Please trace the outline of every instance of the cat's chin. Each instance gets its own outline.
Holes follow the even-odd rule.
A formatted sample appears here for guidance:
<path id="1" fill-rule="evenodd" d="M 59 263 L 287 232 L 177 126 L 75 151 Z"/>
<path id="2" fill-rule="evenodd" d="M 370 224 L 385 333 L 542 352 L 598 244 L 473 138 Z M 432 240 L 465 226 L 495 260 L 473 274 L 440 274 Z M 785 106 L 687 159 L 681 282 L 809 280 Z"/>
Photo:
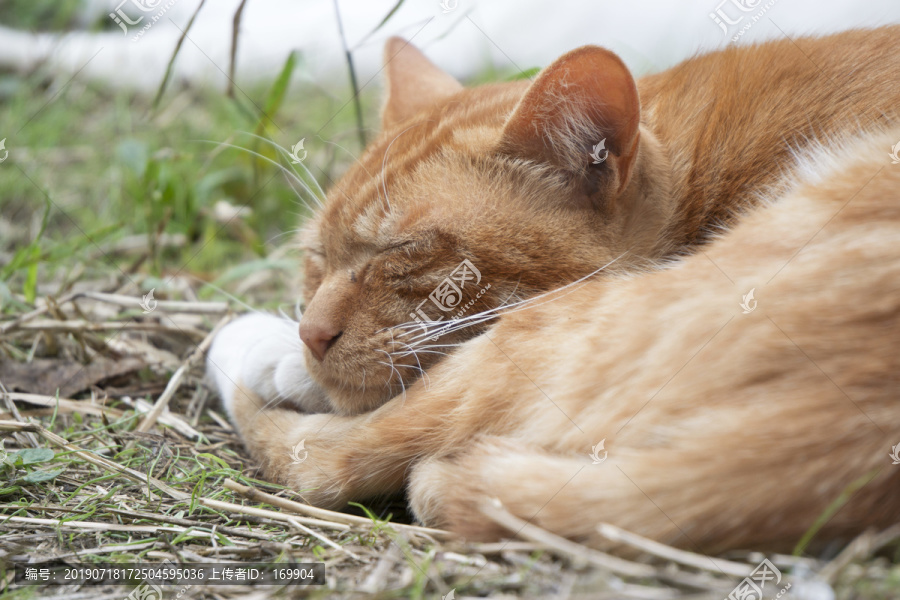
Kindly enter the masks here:
<path id="1" fill-rule="evenodd" d="M 334 412 L 344 415 L 356 415 L 374 410 L 381 406 L 396 395 L 383 384 L 380 388 L 374 387 L 362 387 L 350 384 L 344 381 L 337 380 L 325 375 L 319 369 L 311 368 L 310 373 L 311 378 L 327 395 L 327 399 Z"/>
<path id="2" fill-rule="evenodd" d="M 371 365 L 357 365 L 343 357 L 336 360 L 328 355 L 324 364 L 313 356 L 309 349 L 305 347 L 303 354 L 306 376 L 324 395 L 331 409 L 327 411 L 345 415 L 355 415 L 375 410 L 409 387 L 415 382 L 404 381 L 401 389 L 396 382 L 396 370 L 379 371 Z M 357 377 L 356 373 L 367 373 Z"/>

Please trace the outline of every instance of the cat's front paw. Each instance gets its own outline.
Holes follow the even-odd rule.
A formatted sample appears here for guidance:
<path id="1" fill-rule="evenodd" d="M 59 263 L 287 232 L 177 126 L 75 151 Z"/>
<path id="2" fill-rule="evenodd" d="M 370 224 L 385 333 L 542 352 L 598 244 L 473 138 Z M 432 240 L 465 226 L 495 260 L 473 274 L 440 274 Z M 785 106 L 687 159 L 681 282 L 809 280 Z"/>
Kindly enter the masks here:
<path id="1" fill-rule="evenodd" d="M 214 384 L 230 417 L 234 420 L 236 391 L 241 386 L 257 395 L 267 408 L 286 403 L 304 412 L 332 412 L 326 394 L 310 377 L 306 369 L 303 346 L 299 336 L 296 323 L 288 319 L 262 313 L 249 313 L 226 325 L 214 339 L 207 357 L 207 374 Z"/>
<path id="2" fill-rule="evenodd" d="M 353 450 L 353 429 L 360 422 L 360 417 L 342 417 L 331 414 L 301 414 L 296 412 L 276 409 L 259 416 L 253 426 L 247 429 L 244 433 L 249 446 L 258 450 L 254 454 L 259 458 L 263 472 L 266 478 L 282 484 L 298 492 L 305 501 L 316 506 L 335 509 L 343 507 L 355 494 L 360 465 L 354 468 L 347 462 Z"/>

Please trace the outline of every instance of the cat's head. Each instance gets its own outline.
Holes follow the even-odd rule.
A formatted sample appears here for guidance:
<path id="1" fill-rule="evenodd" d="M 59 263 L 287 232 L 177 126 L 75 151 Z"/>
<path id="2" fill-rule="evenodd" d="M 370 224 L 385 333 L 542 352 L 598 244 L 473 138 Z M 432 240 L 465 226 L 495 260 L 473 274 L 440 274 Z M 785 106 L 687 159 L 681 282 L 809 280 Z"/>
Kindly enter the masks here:
<path id="1" fill-rule="evenodd" d="M 304 296 L 306 307 L 299 327 L 311 376 L 327 390 L 338 412 L 355 413 L 370 410 L 396 395 L 453 347 L 487 328 L 486 311 L 566 285 L 612 262 L 616 267 L 634 264 L 635 257 L 650 256 L 668 213 L 657 196 L 666 183 L 665 169 L 656 167 L 658 146 L 641 124 L 637 85 L 619 57 L 599 47 L 584 47 L 563 56 L 531 81 L 516 81 L 466 89 L 403 40 L 394 37 L 386 46 L 387 99 L 383 111 L 382 132 L 349 170 L 330 190 L 323 209 L 308 223 L 300 238 L 304 253 Z"/>

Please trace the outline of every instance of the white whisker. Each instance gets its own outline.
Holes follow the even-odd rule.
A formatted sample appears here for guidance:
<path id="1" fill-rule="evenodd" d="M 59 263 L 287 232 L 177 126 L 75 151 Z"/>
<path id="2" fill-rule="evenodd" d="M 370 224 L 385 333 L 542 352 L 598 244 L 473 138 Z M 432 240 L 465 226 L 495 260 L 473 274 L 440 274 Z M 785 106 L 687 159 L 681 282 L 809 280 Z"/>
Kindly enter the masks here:
<path id="1" fill-rule="evenodd" d="M 566 285 L 530 298 L 507 305 L 503 305 L 451 321 L 443 322 L 433 330 L 418 335 L 410 340 L 413 345 L 431 337 L 447 335 L 468 327 L 480 324 L 499 316 L 537 307 L 545 303 L 557 300 L 579 289 L 587 280 L 616 262 L 628 253 L 627 251 L 590 273 Z M 551 297 L 545 302 L 535 303 L 546 297 Z M 415 326 L 422 326 L 424 323 L 416 323 Z"/>
<path id="2" fill-rule="evenodd" d="M 307 177 L 311 180 L 317 191 L 320 199 L 324 201 L 326 197 L 324 190 L 321 187 L 318 182 L 303 162 L 298 163 L 290 162 L 292 171 L 299 177 L 296 169 L 293 165 L 299 164 L 302 168 Z M 253 133 L 244 131 L 239 131 L 239 133 L 245 134 L 267 143 L 271 145 L 279 151 L 284 159 L 288 159 L 291 155 L 286 148 L 275 142 L 275 141 Z"/>
<path id="3" fill-rule="evenodd" d="M 257 157 L 273 165 L 282 171 L 286 175 L 290 177 L 306 191 L 320 209 L 324 207 L 323 203 L 302 179 L 294 172 L 288 169 L 279 163 L 259 153 L 243 147 L 225 142 L 218 142 L 211 140 L 197 140 L 206 143 L 210 143 L 241 150 Z M 302 198 L 298 192 L 298 197 Z"/>

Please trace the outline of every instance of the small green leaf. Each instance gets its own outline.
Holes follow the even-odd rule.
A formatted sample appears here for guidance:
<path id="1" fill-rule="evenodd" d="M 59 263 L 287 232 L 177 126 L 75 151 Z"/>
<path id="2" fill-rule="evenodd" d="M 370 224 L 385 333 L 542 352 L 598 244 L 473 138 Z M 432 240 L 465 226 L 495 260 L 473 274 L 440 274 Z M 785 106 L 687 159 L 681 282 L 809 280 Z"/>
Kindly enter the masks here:
<path id="1" fill-rule="evenodd" d="M 370 33 L 366 35 L 364 39 L 368 38 L 375 33 L 388 22 L 399 9 L 401 7 L 405 0 L 398 0 L 398 2 L 394 5 L 383 19 L 379 23 Z"/>
<path id="2" fill-rule="evenodd" d="M 9 452 L 5 450 L 4 445 L 4 440 L 0 439 L 0 466 L 7 466 L 14 467 L 18 461 L 22 461 L 15 452 Z"/>
<path id="3" fill-rule="evenodd" d="M 348 502 L 348 505 L 354 506 L 364 511 L 368 518 L 370 518 L 374 523 L 379 524 L 384 524 L 390 520 L 391 516 L 389 515 L 387 519 L 380 519 L 371 511 L 365 506 L 359 503 L 353 502 Z"/>
<path id="4" fill-rule="evenodd" d="M 222 459 L 212 454 L 208 453 L 199 453 L 196 458 L 205 458 L 216 462 L 220 464 L 224 468 L 230 471 L 234 469 L 226 462 Z"/>
<path id="5" fill-rule="evenodd" d="M 537 75 L 541 71 L 541 67 L 533 67 L 524 70 L 517 74 L 511 76 L 506 79 L 506 81 L 514 81 L 526 79 L 530 79 Z"/>
<path id="6" fill-rule="evenodd" d="M 19 480 L 28 483 L 38 483 L 52 480 L 62 473 L 65 469 L 65 467 L 59 469 L 46 471 L 42 470 L 35 470 Z"/>
<path id="7" fill-rule="evenodd" d="M 22 464 L 25 465 L 41 463 L 49 461 L 53 459 L 55 455 L 54 450 L 47 448 L 28 448 L 15 452 L 22 460 Z"/>
<path id="8" fill-rule="evenodd" d="M 35 238 L 29 245 L 19 249 L 15 254 L 12 259 L 0 272 L 0 279 L 6 279 L 11 276 L 14 272 L 20 268 L 34 264 L 40 259 L 40 249 L 39 242 L 44 232 L 48 221 L 51 203 L 48 195 L 45 200 L 45 209 L 43 214 L 41 226 Z"/>
<path id="9" fill-rule="evenodd" d="M 38 264 L 40 261 L 41 251 L 40 247 L 36 244 L 31 247 L 29 259 L 29 263 L 23 288 L 25 299 L 29 304 L 33 304 L 36 298 L 38 270 Z"/>
<path id="10" fill-rule="evenodd" d="M 268 123 L 271 122 L 281 105 L 285 97 L 292 76 L 297 63 L 296 51 L 291 51 L 288 56 L 282 69 L 269 91 L 264 107 L 263 112 L 255 129 L 255 132 L 258 136 L 263 134 Z"/>
<path id="11" fill-rule="evenodd" d="M 128 168 L 139 177 L 144 177 L 150 159 L 149 154 L 149 150 L 145 142 L 134 138 L 126 138 L 119 143 L 115 149 L 115 154 L 121 164 Z"/>

